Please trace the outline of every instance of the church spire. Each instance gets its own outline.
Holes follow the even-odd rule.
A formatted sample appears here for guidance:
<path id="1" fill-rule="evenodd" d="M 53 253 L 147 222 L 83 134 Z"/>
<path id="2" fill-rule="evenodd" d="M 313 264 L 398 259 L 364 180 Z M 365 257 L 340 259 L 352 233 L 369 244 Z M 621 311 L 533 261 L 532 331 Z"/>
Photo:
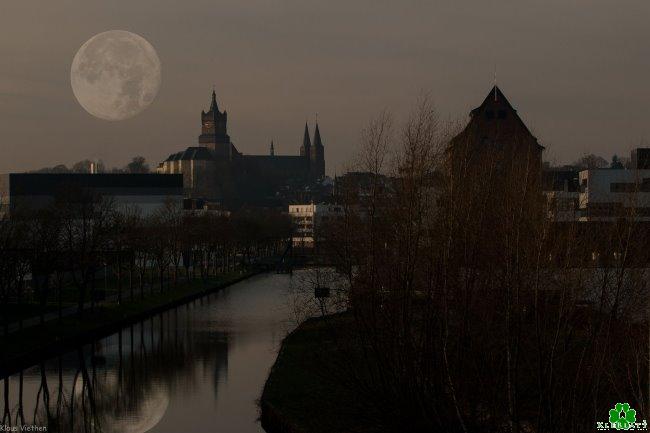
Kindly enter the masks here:
<path id="1" fill-rule="evenodd" d="M 313 144 L 311 148 L 310 161 L 310 170 L 313 177 L 317 179 L 323 178 L 325 174 L 324 147 L 322 141 L 319 126 L 317 121 L 316 123 Z"/>
<path id="2" fill-rule="evenodd" d="M 305 146 L 305 148 L 311 147 L 311 142 L 309 132 L 308 124 L 306 122 L 305 124 L 305 128 L 303 142 L 303 146 Z"/>
<path id="3" fill-rule="evenodd" d="M 317 147 L 323 147 L 323 146 L 319 129 L 318 123 L 316 123 L 314 139 L 314 146 Z"/>
<path id="4" fill-rule="evenodd" d="M 210 111 L 217 112 L 218 110 L 218 108 L 216 100 L 216 93 L 214 89 L 213 89 L 211 102 Z"/>
<path id="5" fill-rule="evenodd" d="M 274 156 L 274 145 L 273 141 L 271 141 L 270 150 L 270 156 Z"/>
<path id="6" fill-rule="evenodd" d="M 310 158 L 311 150 L 311 142 L 309 132 L 308 124 L 306 122 L 305 124 L 305 128 L 304 132 L 303 143 L 300 148 L 300 155 L 305 157 Z"/>

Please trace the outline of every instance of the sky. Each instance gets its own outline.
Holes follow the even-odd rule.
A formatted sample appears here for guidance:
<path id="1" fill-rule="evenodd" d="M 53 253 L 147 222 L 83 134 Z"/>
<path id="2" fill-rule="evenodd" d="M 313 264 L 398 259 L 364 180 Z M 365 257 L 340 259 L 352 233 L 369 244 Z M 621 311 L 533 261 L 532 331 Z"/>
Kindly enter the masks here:
<path id="1" fill-rule="evenodd" d="M 492 0 L 488 1 L 340 0 L 0 0 L 0 173 L 30 170 L 85 159 L 100 159 L 110 166 L 123 166 L 134 155 L 143 155 L 154 166 L 170 154 L 198 143 L 201 109 L 208 109 L 213 85 L 221 108 L 228 111 L 229 133 L 238 150 L 246 154 L 266 154 L 273 139 L 277 154 L 298 154 L 306 120 L 312 128 L 317 114 L 324 143 L 328 175 L 345 171 L 366 122 L 383 110 L 391 111 L 397 120 L 404 119 L 422 93 L 428 92 L 443 118 L 466 120 L 470 110 L 481 103 L 493 84 L 495 67 L 500 88 L 547 151 L 544 158 L 558 164 L 570 162 L 587 152 L 610 158 L 614 154 L 627 156 L 631 148 L 650 138 L 650 25 L 650 0 Z M 80 46 L 94 35 L 107 30 L 127 30 L 143 36 L 155 47 L 162 62 L 162 84 L 157 97 L 148 110 L 129 120 L 110 122 L 90 116 L 77 102 L 70 87 L 70 64 Z"/>

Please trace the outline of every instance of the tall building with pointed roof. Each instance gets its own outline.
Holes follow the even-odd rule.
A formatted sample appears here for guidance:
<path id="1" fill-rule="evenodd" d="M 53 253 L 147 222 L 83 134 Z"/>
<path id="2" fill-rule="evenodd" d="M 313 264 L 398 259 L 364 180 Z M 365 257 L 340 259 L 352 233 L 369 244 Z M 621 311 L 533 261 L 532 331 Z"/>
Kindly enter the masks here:
<path id="1" fill-rule="evenodd" d="M 236 150 L 231 142 L 230 137 L 227 132 L 227 111 L 220 112 L 216 100 L 216 93 L 213 89 L 211 104 L 208 112 L 202 111 L 201 116 L 202 130 L 198 140 L 200 146 L 209 148 L 218 156 L 232 160 L 234 154 L 236 154 Z"/>
<path id="2" fill-rule="evenodd" d="M 498 87 L 494 86 L 479 106 L 471 110 L 468 123 L 459 134 L 452 139 L 447 149 L 449 176 L 445 176 L 443 186 L 445 193 L 441 195 L 441 201 L 449 212 L 449 221 L 457 228 L 458 240 L 450 254 L 450 260 L 463 260 L 469 256 L 480 257 L 477 267 L 488 267 L 513 245 L 513 237 L 518 242 L 527 242 L 538 227 L 539 218 L 543 215 L 544 198 L 541 186 L 542 160 L 543 147 L 521 119 L 518 113 Z M 516 236 L 510 237 L 513 227 L 517 231 Z"/>
<path id="3" fill-rule="evenodd" d="M 527 178 L 537 181 L 541 174 L 543 147 L 531 133 L 509 101 L 498 87 L 494 86 L 481 104 L 470 112 L 470 120 L 463 130 L 455 137 L 451 141 L 447 151 L 449 158 L 451 171 L 461 180 L 469 175 L 478 173 L 493 178 L 502 178 L 507 174 L 516 171 L 518 176 L 527 173 Z"/>
<path id="4" fill-rule="evenodd" d="M 183 151 L 171 155 L 158 166 L 158 173 L 182 173 L 184 185 L 187 197 L 222 203 L 228 207 L 233 208 L 245 205 L 272 205 L 277 202 L 280 191 L 284 194 L 291 189 L 303 190 L 308 186 L 325 175 L 324 149 L 318 125 L 316 127 L 313 147 L 310 137 L 307 123 L 298 155 L 277 155 L 275 143 L 271 142 L 269 153 L 265 155 L 247 155 L 240 152 L 231 141 L 227 128 L 227 111 L 221 112 L 217 103 L 216 92 L 213 91 L 209 111 L 201 111 L 201 133 L 198 139 L 198 147 L 190 147 Z"/>

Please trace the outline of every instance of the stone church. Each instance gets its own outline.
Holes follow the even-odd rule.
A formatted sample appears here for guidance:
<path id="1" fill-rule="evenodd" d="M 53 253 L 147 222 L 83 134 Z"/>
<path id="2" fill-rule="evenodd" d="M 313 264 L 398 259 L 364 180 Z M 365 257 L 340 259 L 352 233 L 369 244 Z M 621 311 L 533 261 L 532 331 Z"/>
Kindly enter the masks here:
<path id="1" fill-rule="evenodd" d="M 167 174 L 183 174 L 184 189 L 186 197 L 220 204 L 229 208 L 235 208 L 243 206 L 278 206 L 292 191 L 309 189 L 325 177 L 325 163 L 324 148 L 318 124 L 316 123 L 313 141 L 310 136 L 308 125 L 305 125 L 304 138 L 298 155 L 292 156 L 276 155 L 272 141 L 268 155 L 246 155 L 238 151 L 228 134 L 227 127 L 227 112 L 219 110 L 216 99 L 216 94 L 213 90 L 210 110 L 201 112 L 202 130 L 198 140 L 198 146 L 189 147 L 183 151 L 171 155 L 158 166 L 157 172 Z"/>

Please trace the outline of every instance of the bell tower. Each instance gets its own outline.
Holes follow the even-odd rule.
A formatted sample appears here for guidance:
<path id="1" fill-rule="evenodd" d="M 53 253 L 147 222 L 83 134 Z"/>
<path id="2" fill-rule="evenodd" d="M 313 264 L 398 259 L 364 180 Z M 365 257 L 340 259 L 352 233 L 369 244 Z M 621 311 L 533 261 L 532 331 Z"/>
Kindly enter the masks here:
<path id="1" fill-rule="evenodd" d="M 199 138 L 199 146 L 208 148 L 214 152 L 216 156 L 230 159 L 232 156 L 232 146 L 229 135 L 227 133 L 227 111 L 220 112 L 217 104 L 215 91 L 213 90 L 210 108 L 208 112 L 202 111 L 201 115 L 202 127 L 202 132 Z"/>

